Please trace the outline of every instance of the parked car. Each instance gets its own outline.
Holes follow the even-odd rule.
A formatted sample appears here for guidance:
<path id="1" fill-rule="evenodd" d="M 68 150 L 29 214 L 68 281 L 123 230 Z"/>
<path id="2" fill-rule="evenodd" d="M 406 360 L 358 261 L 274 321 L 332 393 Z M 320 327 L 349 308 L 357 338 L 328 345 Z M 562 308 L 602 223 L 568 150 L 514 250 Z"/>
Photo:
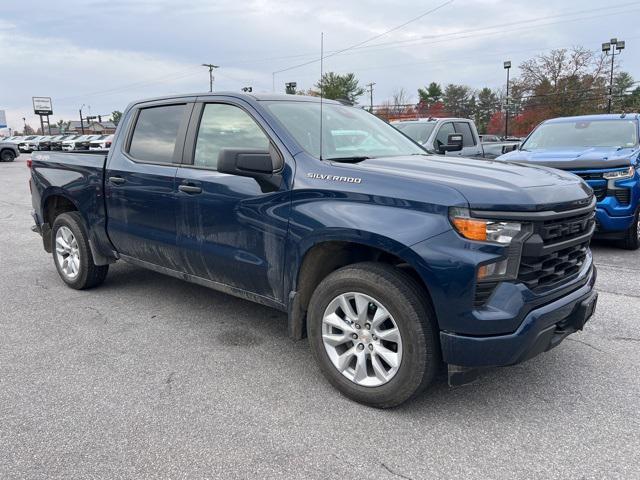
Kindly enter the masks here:
<path id="1" fill-rule="evenodd" d="M 79 150 L 89 150 L 89 143 L 95 138 L 99 136 L 95 135 L 80 135 L 72 139 L 64 140 L 62 143 L 62 150 L 66 151 Z"/>
<path id="2" fill-rule="evenodd" d="M 0 162 L 11 162 L 15 160 L 20 154 L 19 150 L 16 144 L 12 142 L 8 141 L 0 141 Z"/>
<path id="3" fill-rule="evenodd" d="M 18 145 L 19 151 L 22 153 L 31 153 L 32 151 L 30 147 L 32 141 L 39 138 L 39 136 L 35 135 L 29 135 L 31 136 L 26 136 L 21 139 Z"/>
<path id="4" fill-rule="evenodd" d="M 470 119 L 458 118 L 427 118 L 429 119 L 405 120 L 392 122 L 393 126 L 424 147 L 428 152 L 447 155 L 462 156 L 469 158 L 494 158 L 517 147 L 518 143 L 508 142 L 494 142 L 482 143 L 480 139 L 474 122 Z M 448 147 L 446 142 L 451 134 L 462 134 L 463 142 L 461 150 Z"/>
<path id="5" fill-rule="evenodd" d="M 33 152 L 34 151 L 41 151 L 50 150 L 50 144 L 53 136 L 40 136 L 28 142 L 28 149 Z"/>
<path id="6" fill-rule="evenodd" d="M 560 118 L 545 121 L 538 126 L 522 144 L 520 149 L 500 157 L 499 160 L 522 162 L 553 167 L 574 173 L 586 181 L 593 190 L 598 201 L 596 212 L 596 237 L 616 241 L 623 248 L 635 250 L 640 247 L 640 175 L 638 171 L 640 164 L 640 122 L 638 114 L 595 115 Z"/>
<path id="7" fill-rule="evenodd" d="M 314 97 L 225 93 L 164 97 L 128 105 L 108 154 L 38 153 L 32 156 L 30 181 L 35 229 L 42 234 L 44 249 L 51 253 L 60 277 L 71 288 L 86 289 L 104 282 L 110 263 L 121 260 L 288 312 L 288 331 L 295 340 L 307 335 L 320 370 L 335 387 L 354 400 L 377 407 L 395 407 L 428 386 L 444 360 L 452 385 L 468 381 L 477 368 L 517 364 L 557 345 L 568 335 L 582 328 L 596 307 L 595 272 L 589 245 L 593 231 L 595 200 L 592 191 L 576 176 L 548 168 L 432 155 L 386 123 L 362 109 Z M 445 143 L 462 142 L 455 131 Z"/>
<path id="8" fill-rule="evenodd" d="M 94 151 L 99 150 L 107 150 L 111 147 L 114 135 L 103 135 L 98 138 L 91 141 L 89 145 L 89 149 Z"/>
<path id="9" fill-rule="evenodd" d="M 66 134 L 52 141 L 50 145 L 50 150 L 55 151 L 61 151 L 63 142 L 69 140 L 69 141 L 74 139 L 80 137 L 80 135 L 72 134 Z"/>

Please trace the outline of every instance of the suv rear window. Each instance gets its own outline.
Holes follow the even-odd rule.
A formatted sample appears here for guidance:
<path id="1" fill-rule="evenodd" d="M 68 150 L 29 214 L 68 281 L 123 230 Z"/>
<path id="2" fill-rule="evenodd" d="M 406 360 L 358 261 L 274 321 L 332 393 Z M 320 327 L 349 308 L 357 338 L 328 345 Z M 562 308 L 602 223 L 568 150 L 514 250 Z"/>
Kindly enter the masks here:
<path id="1" fill-rule="evenodd" d="M 128 153 L 137 160 L 156 163 L 172 163 L 174 158 L 174 152 L 179 129 L 183 119 L 185 110 L 185 104 L 145 108 L 140 110 L 132 137 Z"/>

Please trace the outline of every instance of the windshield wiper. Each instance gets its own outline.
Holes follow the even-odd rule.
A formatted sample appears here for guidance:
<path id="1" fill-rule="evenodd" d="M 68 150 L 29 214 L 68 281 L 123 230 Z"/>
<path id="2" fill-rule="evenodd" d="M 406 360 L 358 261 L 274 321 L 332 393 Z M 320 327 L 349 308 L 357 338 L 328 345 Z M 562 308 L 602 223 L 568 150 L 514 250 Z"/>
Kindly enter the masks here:
<path id="1" fill-rule="evenodd" d="M 323 159 L 329 161 L 334 161 L 340 163 L 356 163 L 373 158 L 375 157 L 363 156 L 352 156 L 348 157 L 334 157 Z"/>

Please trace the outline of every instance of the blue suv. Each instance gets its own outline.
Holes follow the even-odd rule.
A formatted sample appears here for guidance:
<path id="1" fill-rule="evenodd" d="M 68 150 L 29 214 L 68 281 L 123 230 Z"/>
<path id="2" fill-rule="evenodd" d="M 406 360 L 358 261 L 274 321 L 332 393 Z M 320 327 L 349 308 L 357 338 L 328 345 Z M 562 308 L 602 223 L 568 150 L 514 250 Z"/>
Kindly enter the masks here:
<path id="1" fill-rule="evenodd" d="M 592 188 L 597 199 L 596 222 L 596 238 L 615 240 L 625 249 L 635 250 L 640 247 L 639 209 L 640 199 L 640 177 L 638 171 L 640 163 L 640 122 L 638 114 L 617 114 L 613 115 L 592 115 L 551 119 L 542 123 L 531 133 L 518 150 L 499 156 L 499 160 L 552 167 L 571 172 L 579 176 Z"/>

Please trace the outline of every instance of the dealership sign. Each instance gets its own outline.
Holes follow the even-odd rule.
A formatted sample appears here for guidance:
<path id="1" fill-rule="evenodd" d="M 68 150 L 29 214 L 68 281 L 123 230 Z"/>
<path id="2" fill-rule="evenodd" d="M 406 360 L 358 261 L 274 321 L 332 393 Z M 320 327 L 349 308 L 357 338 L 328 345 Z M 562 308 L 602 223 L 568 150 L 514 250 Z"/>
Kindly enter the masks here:
<path id="1" fill-rule="evenodd" d="M 38 115 L 51 115 L 53 114 L 51 98 L 49 97 L 32 97 L 34 109 L 34 113 Z"/>
<path id="2" fill-rule="evenodd" d="M 4 110 L 0 110 L 0 129 L 7 128 L 7 124 L 5 111 Z"/>

